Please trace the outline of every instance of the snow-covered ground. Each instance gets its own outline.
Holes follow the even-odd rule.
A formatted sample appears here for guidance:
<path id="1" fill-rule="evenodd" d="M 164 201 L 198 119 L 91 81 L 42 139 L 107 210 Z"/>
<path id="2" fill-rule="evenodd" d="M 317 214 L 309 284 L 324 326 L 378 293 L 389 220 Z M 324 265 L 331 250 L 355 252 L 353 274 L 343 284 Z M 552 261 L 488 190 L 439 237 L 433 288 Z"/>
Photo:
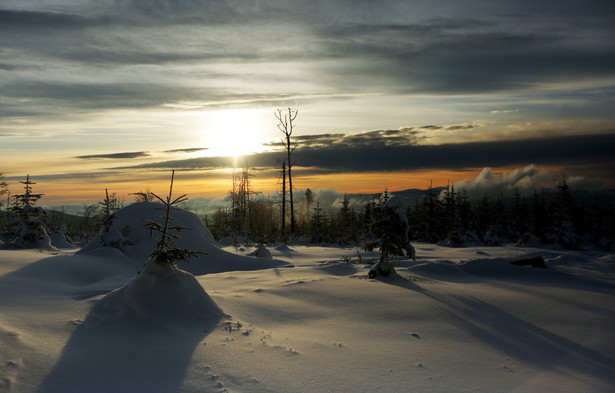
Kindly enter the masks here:
<path id="1" fill-rule="evenodd" d="M 185 273 L 147 276 L 147 269 L 139 275 L 141 253 L 123 253 L 110 247 L 92 247 L 85 251 L 0 250 L 0 392 L 519 392 L 615 392 L 615 254 L 527 248 L 513 246 L 454 248 L 415 243 L 417 261 L 402 260 L 396 265 L 400 276 L 370 280 L 364 278 L 376 253 L 359 255 L 353 248 L 270 245 L 252 257 L 255 247 L 226 247 L 199 257 L 193 263 L 197 281 Z M 548 269 L 509 265 L 512 256 L 538 252 L 547 261 Z"/>

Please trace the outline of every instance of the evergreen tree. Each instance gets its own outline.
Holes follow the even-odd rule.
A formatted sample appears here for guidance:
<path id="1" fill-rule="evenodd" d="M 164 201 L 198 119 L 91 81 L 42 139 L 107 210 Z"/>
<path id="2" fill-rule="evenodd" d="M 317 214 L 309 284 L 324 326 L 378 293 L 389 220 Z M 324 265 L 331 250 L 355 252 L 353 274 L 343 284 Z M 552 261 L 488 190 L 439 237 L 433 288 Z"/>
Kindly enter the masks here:
<path id="1" fill-rule="evenodd" d="M 4 177 L 3 173 L 0 173 L 0 198 L 4 195 L 4 194 L 8 193 L 8 184 L 4 181 L 2 180 Z M 1 199 L 0 199 L 0 206 L 1 208 L 5 200 Z"/>
<path id="2" fill-rule="evenodd" d="M 25 193 L 12 196 L 15 202 L 12 208 L 16 218 L 9 224 L 8 233 L 8 243 L 18 248 L 43 248 L 47 249 L 52 248 L 49 236 L 49 231 L 41 220 L 42 216 L 46 215 L 46 211 L 43 208 L 34 206 L 43 195 L 34 193 L 32 185 L 36 184 L 29 179 L 29 175 L 27 175 L 26 181 L 20 181 L 24 186 Z"/>
<path id="3" fill-rule="evenodd" d="M 202 253 L 182 248 L 176 247 L 173 241 L 179 238 L 182 231 L 191 229 L 177 225 L 170 225 L 174 220 L 171 215 L 171 211 L 176 208 L 174 206 L 182 202 L 187 200 L 186 195 L 182 195 L 172 200 L 172 195 L 174 175 L 174 171 L 172 171 L 171 183 L 168 196 L 164 199 L 153 193 L 151 194 L 165 206 L 163 210 L 162 223 L 155 221 L 147 220 L 146 226 L 150 231 L 150 237 L 156 232 L 160 233 L 160 237 L 158 238 L 154 249 L 150 255 L 150 260 L 159 265 L 170 267 L 174 266 L 175 261 L 184 261 L 189 262 L 190 258 Z"/>
<path id="4" fill-rule="evenodd" d="M 530 233 L 542 243 L 548 243 L 547 233 L 548 235 L 548 230 L 547 219 L 548 221 L 547 205 L 544 187 L 539 194 L 537 190 L 535 190 L 532 198 L 530 228 Z"/>
<path id="5" fill-rule="evenodd" d="M 370 271 L 368 275 L 371 279 L 378 276 L 387 276 L 395 273 L 391 258 L 405 255 L 411 258 L 415 259 L 415 252 L 414 247 L 410 244 L 409 229 L 408 221 L 406 216 L 403 201 L 398 197 L 387 197 L 386 202 L 378 205 L 374 212 L 373 219 L 371 225 L 371 233 L 373 237 L 365 246 L 366 250 L 371 251 L 376 245 L 380 250 L 380 256 L 379 261 Z"/>
<path id="6" fill-rule="evenodd" d="M 342 205 L 336 220 L 336 234 L 334 237 L 337 242 L 344 245 L 357 243 L 358 239 L 358 232 L 356 228 L 356 221 L 354 212 L 349 207 L 350 202 L 347 193 L 345 193 L 343 198 Z"/>
<path id="7" fill-rule="evenodd" d="M 551 229 L 552 239 L 557 243 L 568 249 L 577 249 L 579 238 L 575 230 L 574 216 L 576 209 L 575 203 L 565 179 L 565 178 L 557 185 L 557 193 L 552 199 L 549 207 L 551 219 L 550 225 Z"/>
<path id="8" fill-rule="evenodd" d="M 320 202 L 318 199 L 312 215 L 311 226 L 311 242 L 317 244 L 325 242 L 328 242 L 329 238 L 328 233 L 328 227 L 327 218 L 320 206 Z"/>

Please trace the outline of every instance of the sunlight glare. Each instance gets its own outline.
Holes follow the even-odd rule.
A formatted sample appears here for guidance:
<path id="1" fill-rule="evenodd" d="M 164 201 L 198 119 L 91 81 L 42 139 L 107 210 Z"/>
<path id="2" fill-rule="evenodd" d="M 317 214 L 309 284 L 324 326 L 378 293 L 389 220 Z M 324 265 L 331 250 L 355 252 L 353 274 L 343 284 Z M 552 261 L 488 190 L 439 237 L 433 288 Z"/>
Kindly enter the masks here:
<path id="1" fill-rule="evenodd" d="M 268 129 L 272 127 L 273 123 L 272 115 L 262 111 L 250 110 L 226 110 L 206 113 L 204 142 L 208 148 L 208 155 L 215 156 L 228 156 L 236 158 L 240 156 L 258 152 L 263 150 L 262 144 L 266 142 Z"/>

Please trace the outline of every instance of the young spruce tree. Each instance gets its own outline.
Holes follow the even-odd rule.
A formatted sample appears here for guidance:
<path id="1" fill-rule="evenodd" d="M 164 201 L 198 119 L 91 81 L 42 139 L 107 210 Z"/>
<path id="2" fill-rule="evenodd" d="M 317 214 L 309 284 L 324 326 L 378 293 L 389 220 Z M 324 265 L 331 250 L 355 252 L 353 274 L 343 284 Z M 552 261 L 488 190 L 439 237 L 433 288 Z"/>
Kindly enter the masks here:
<path id="1" fill-rule="evenodd" d="M 199 254 L 203 254 L 202 252 L 194 251 L 174 246 L 174 241 L 180 238 L 181 231 L 191 229 L 186 227 L 175 225 L 171 225 L 174 219 L 171 215 L 171 211 L 178 208 L 173 207 L 187 200 L 186 195 L 184 194 L 172 200 L 172 194 L 174 175 L 174 169 L 172 173 L 169 195 L 164 199 L 153 193 L 151 194 L 163 204 L 166 208 L 158 210 L 164 211 L 163 219 L 163 223 L 147 220 L 145 227 L 149 228 L 150 232 L 150 237 L 152 237 L 154 232 L 161 233 L 159 237 L 153 251 L 150 255 L 150 260 L 159 265 L 172 268 L 175 261 L 184 261 L 189 262 L 190 258 Z"/>

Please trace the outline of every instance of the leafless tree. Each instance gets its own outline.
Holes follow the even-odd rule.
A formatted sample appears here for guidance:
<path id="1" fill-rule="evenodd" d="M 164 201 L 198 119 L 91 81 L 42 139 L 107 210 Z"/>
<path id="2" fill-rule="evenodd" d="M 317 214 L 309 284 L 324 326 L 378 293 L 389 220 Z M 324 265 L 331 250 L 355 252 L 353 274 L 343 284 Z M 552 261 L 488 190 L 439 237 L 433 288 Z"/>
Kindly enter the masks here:
<path id="1" fill-rule="evenodd" d="M 292 173 L 292 168 L 294 164 L 291 158 L 292 154 L 298 145 L 292 145 L 291 138 L 294 126 L 294 121 L 298 114 L 298 110 L 293 110 L 288 107 L 288 114 L 283 114 L 279 108 L 274 114 L 278 121 L 278 129 L 284 134 L 284 138 L 282 139 L 282 143 L 287 152 L 287 161 L 288 183 L 289 187 L 288 188 L 290 203 L 291 227 L 291 233 L 295 233 L 295 222 L 294 209 L 293 196 Z"/>

